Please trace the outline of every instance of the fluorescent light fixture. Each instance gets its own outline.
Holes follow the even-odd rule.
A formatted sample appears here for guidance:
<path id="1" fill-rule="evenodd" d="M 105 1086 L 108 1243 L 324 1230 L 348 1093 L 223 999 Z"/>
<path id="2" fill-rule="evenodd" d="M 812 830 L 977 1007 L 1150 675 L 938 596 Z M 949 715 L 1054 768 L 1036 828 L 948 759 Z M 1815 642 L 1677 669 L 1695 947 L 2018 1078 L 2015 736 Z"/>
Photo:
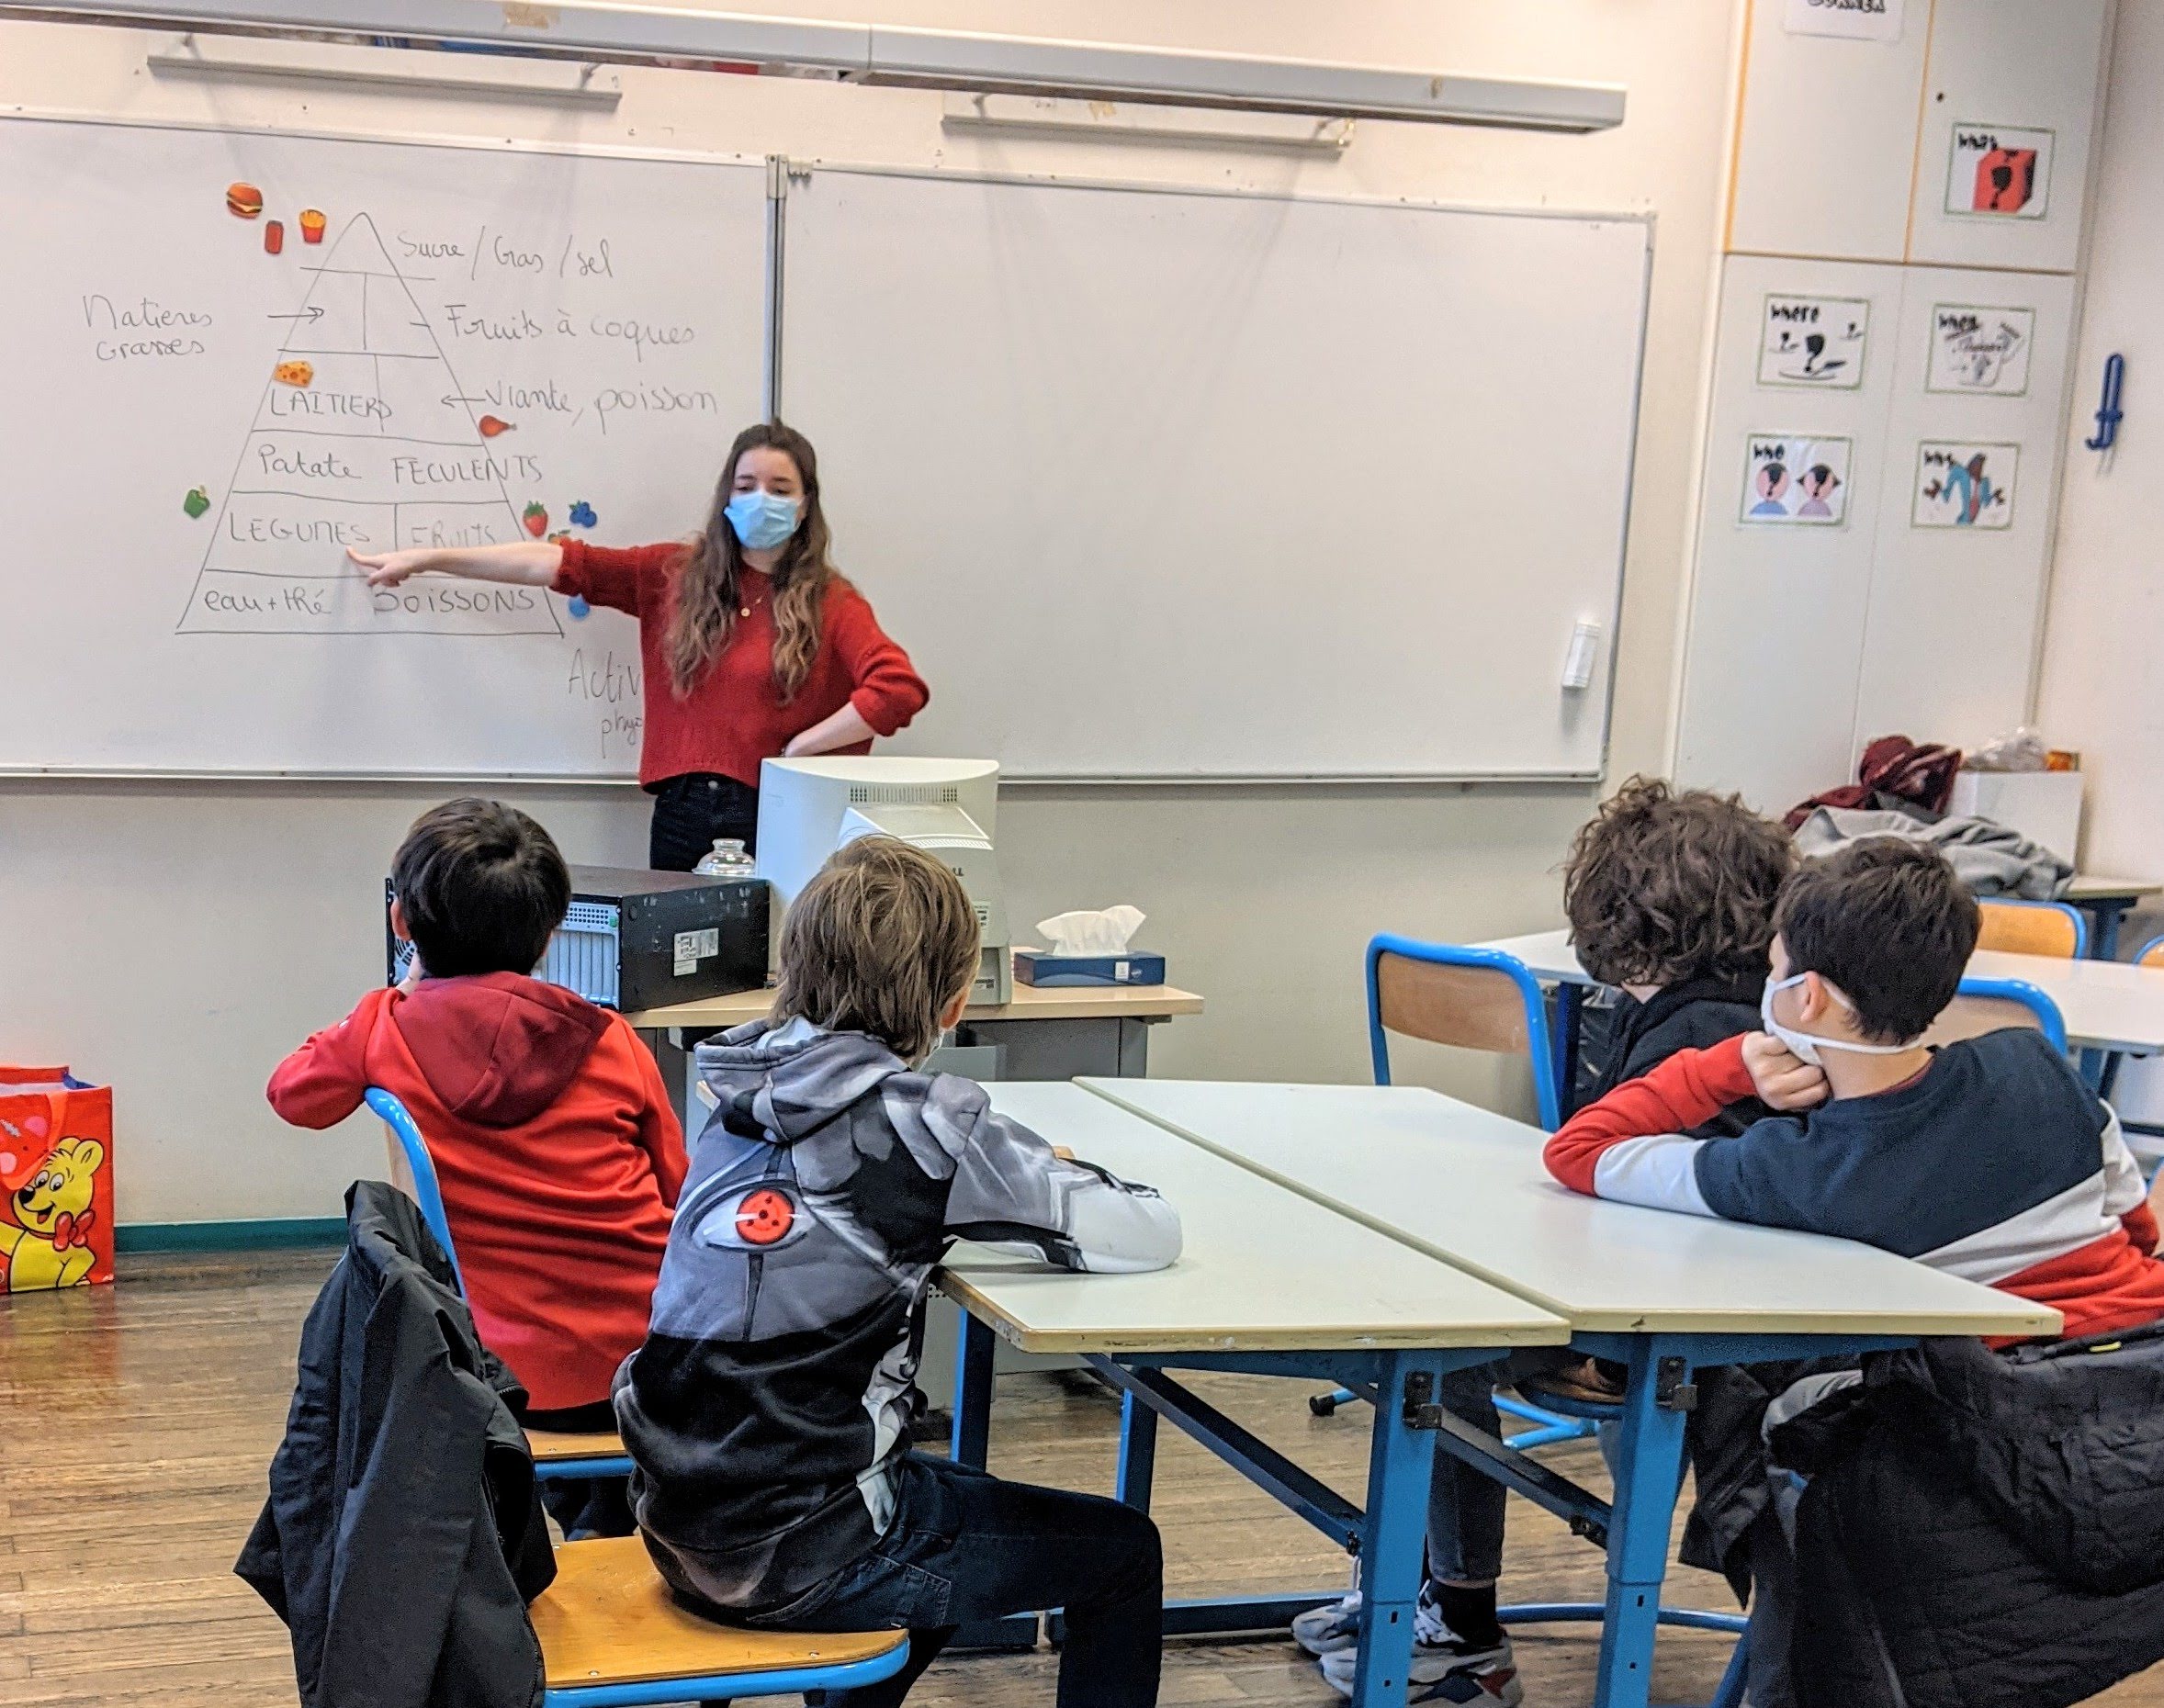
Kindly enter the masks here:
<path id="1" fill-rule="evenodd" d="M 1029 96 L 948 93 L 943 100 L 942 125 L 948 131 L 999 131 L 1213 147 L 1296 152 L 1333 159 L 1340 156 L 1353 136 L 1355 120 L 1266 112 L 1223 111 Z"/>
<path id="2" fill-rule="evenodd" d="M 516 45 L 539 54 L 716 60 L 760 71 L 828 76 L 875 84 L 1300 114 L 1325 118 L 1376 118 L 1580 132 L 1613 128 L 1623 120 L 1627 93 L 1620 85 L 1537 81 L 1022 37 L 686 10 L 613 0 L 61 0 L 68 16 L 83 21 L 343 32 Z M 53 15 L 54 1 L 0 0 L 0 10 Z"/>
<path id="3" fill-rule="evenodd" d="M 1621 86 L 1483 78 L 1396 69 L 1019 37 L 873 27 L 869 67 L 857 80 L 875 85 L 919 86 L 1352 118 L 1489 125 L 1573 131 L 1613 128 L 1623 119 L 1626 92 Z"/>
<path id="4" fill-rule="evenodd" d="M 154 75 L 204 80 L 327 81 L 416 92 L 601 108 L 613 108 L 623 97 L 620 73 L 593 64 L 519 56 L 426 53 L 270 39 L 183 35 L 150 51 L 146 61 Z"/>

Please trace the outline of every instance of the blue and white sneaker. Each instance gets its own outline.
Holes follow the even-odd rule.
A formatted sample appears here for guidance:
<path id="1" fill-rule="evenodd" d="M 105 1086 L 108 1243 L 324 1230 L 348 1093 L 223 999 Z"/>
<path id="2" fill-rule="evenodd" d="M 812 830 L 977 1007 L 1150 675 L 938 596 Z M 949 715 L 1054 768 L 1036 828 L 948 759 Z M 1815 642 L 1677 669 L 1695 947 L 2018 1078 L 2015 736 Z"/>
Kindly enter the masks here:
<path id="1" fill-rule="evenodd" d="M 1443 1621 L 1431 1583 L 1424 1583 L 1416 1600 L 1413 1649 L 1408 1676 L 1408 1703 L 1448 1702 L 1465 1708 L 1517 1708 L 1524 1697 L 1507 1633 L 1493 1646 L 1474 1646 L 1457 1636 Z M 1343 1640 L 1318 1655 L 1323 1677 L 1331 1687 L 1348 1698 L 1353 1694 L 1358 1662 L 1358 1590 L 1330 1610 L 1318 1609 L 1306 1617 L 1312 1619 L 1324 1612 L 1346 1610 Z"/>
<path id="2" fill-rule="evenodd" d="M 1425 1635 L 1416 1636 L 1408 1674 L 1407 1703 L 1450 1703 L 1461 1708 L 1517 1708 L 1525 1697 L 1507 1634 L 1493 1646 L 1477 1647 L 1446 1633 L 1441 1641 L 1429 1641 Z M 1353 1693 L 1358 1661 L 1358 1647 L 1345 1647 L 1322 1657 L 1319 1664 L 1325 1682 L 1348 1699 Z"/>
<path id="3" fill-rule="evenodd" d="M 1344 1650 L 1348 1651 L 1356 1648 L 1362 1592 L 1356 1587 L 1338 1601 L 1313 1608 L 1293 1618 L 1290 1632 L 1296 1644 L 1308 1654 L 1318 1658 Z"/>

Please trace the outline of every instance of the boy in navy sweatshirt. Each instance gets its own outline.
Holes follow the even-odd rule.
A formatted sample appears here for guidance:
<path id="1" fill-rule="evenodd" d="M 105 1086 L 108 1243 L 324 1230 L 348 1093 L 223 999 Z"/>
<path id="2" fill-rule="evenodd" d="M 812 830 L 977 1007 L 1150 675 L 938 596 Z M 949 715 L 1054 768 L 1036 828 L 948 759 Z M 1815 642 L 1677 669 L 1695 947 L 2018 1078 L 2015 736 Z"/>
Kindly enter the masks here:
<path id="1" fill-rule="evenodd" d="M 1067 1624 L 1057 1696 L 1064 1708 L 1146 1708 L 1156 1701 L 1163 1592 L 1160 1540 L 1147 1514 L 1100 1498 L 1013 1484 L 908 1450 L 908 1426 L 925 1404 L 915 1386 L 931 1273 L 955 1238 L 979 1239 L 1077 1272 L 1133 1272 L 1168 1265 L 1181 1249 L 1178 1216 L 1155 1193 L 1059 1155 L 1039 1136 L 991 1111 L 981 1085 L 917 1069 L 961 1015 L 979 961 L 979 925 L 960 881 L 933 857 L 893 839 L 871 837 L 845 846 L 791 906 L 783 932 L 774 1013 L 698 1050 L 697 1068 L 716 1108 L 696 1145 L 662 1265 L 648 1340 L 618 1374 L 615 1410 L 635 1469 L 633 1507 L 659 1571 L 684 1602 L 724 1623 L 801 1632 L 908 1628 L 911 1657 L 895 1680 L 828 1699 L 856 1708 L 898 1702 L 961 1624 L 1020 1612 L 1063 1606 Z"/>

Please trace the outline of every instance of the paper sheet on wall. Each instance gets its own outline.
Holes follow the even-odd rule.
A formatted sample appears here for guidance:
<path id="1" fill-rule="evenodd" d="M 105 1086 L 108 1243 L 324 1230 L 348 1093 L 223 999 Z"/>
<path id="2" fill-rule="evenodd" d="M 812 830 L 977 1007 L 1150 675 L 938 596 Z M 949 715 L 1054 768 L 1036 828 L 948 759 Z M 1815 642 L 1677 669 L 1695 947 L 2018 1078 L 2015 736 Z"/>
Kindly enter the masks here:
<path id="1" fill-rule="evenodd" d="M 1844 437 L 1762 433 L 1748 437 L 1740 522 L 1754 525 L 1838 526 L 1845 521 L 1852 442 Z"/>
<path id="2" fill-rule="evenodd" d="M 1901 35 L 1904 6 L 1903 0 L 1788 0 L 1785 25 L 1789 33 L 1884 41 L 1898 40 Z"/>
<path id="3" fill-rule="evenodd" d="M 1854 389 L 1861 384 L 1868 328 L 1869 302 L 1865 299 L 1768 294 L 1764 300 L 1758 380 L 1761 385 L 1821 389 Z"/>
<path id="4" fill-rule="evenodd" d="M 1911 521 L 1916 528 L 1964 528 L 1994 531 L 2010 528 L 2013 518 L 2019 449 L 2012 444 L 1928 441 L 1919 446 Z"/>
<path id="5" fill-rule="evenodd" d="M 1984 218 L 2043 219 L 2047 209 L 2055 132 L 2046 129 L 1956 121 L 1950 129 L 1944 211 L 1951 215 Z"/>
<path id="6" fill-rule="evenodd" d="M 2028 388 L 2030 352 L 2034 337 L 2034 310 L 2024 308 L 1996 308 L 1958 304 L 1937 304 L 1933 309 L 1927 389 L 1933 392 L 2010 397 L 2024 396 Z"/>

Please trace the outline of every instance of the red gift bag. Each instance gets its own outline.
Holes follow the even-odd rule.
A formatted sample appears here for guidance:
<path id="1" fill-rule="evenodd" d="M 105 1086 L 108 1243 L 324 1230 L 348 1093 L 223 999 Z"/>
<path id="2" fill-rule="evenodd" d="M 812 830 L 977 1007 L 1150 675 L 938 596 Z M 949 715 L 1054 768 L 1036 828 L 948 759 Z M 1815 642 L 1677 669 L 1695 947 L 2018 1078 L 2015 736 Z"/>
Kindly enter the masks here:
<path id="1" fill-rule="evenodd" d="M 65 1068 L 0 1067 L 0 1294 L 110 1282 L 113 1277 L 112 1092 L 74 1079 Z"/>

